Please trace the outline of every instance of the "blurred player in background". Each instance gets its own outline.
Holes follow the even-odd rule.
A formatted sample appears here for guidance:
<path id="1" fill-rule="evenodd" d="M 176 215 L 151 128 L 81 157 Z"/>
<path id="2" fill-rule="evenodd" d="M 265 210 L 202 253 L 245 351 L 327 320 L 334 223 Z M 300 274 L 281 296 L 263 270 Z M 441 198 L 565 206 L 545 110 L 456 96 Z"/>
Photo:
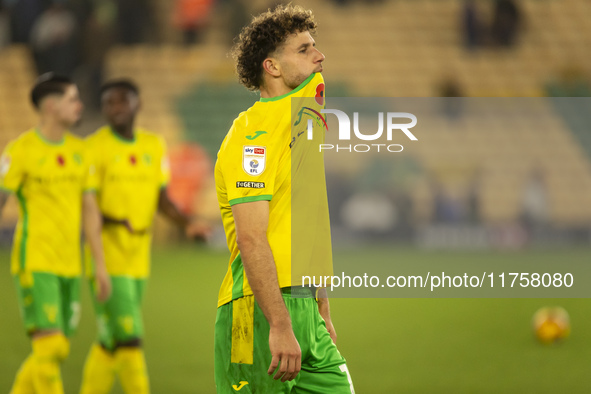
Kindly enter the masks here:
<path id="1" fill-rule="evenodd" d="M 99 330 L 97 343 L 91 349 L 85 365 L 81 394 L 110 392 L 116 372 L 126 393 L 140 394 L 149 392 L 149 383 L 142 346 L 143 328 L 141 305 L 147 280 L 150 273 L 150 252 L 152 236 L 151 228 L 156 210 L 184 229 L 191 238 L 204 230 L 193 222 L 172 203 L 167 194 L 167 185 L 170 176 L 165 143 L 162 138 L 135 126 L 135 119 L 140 107 L 139 89 L 131 80 L 120 79 L 108 82 L 101 87 L 101 103 L 103 115 L 109 123 L 87 138 L 87 148 L 92 152 L 98 180 L 97 191 L 98 201 L 104 224 L 102 234 L 107 269 L 111 279 L 113 290 L 110 300 L 104 304 L 96 303 L 95 308 Z M 94 268 L 90 264 L 86 271 L 92 276 Z"/>
<path id="2" fill-rule="evenodd" d="M 215 377 L 218 393 L 288 393 L 295 392 L 318 393 L 350 393 L 354 392 L 345 361 L 336 348 L 336 335 L 330 316 L 327 297 L 316 298 L 316 289 L 302 286 L 301 279 L 292 276 L 291 255 L 292 183 L 291 162 L 292 152 L 291 115 L 291 99 L 306 97 L 317 98 L 316 112 L 324 105 L 324 81 L 321 74 L 324 55 L 317 49 L 311 35 L 317 27 L 311 12 L 294 6 L 279 6 L 274 10 L 258 16 L 241 33 L 233 52 L 240 81 L 247 89 L 260 91 L 261 99 L 236 119 L 221 146 L 215 170 L 217 193 L 231 257 L 227 273 L 220 290 L 215 331 Z M 317 225 L 317 212 L 303 212 L 310 224 L 309 231 L 314 232 Z M 292 145 L 302 154 L 303 140 Z M 313 205 L 318 198 L 326 200 L 325 196 L 309 196 Z M 328 262 L 314 261 L 321 265 Z M 328 229 L 329 223 L 321 223 Z M 312 255 L 316 260 L 323 257 Z"/>
<path id="3" fill-rule="evenodd" d="M 101 221 L 94 193 L 96 180 L 82 141 L 67 131 L 80 120 L 83 107 L 76 86 L 69 79 L 49 73 L 39 77 L 31 93 L 32 102 L 40 114 L 40 122 L 38 126 L 24 133 L 8 145 L 1 159 L 0 172 L 0 210 L 11 192 L 17 195 L 20 207 L 19 221 L 16 230 L 11 261 L 11 272 L 14 277 L 26 330 L 32 341 L 32 352 L 22 365 L 16 377 L 11 393 L 64 393 L 59 364 L 69 355 L 69 337 L 77 328 L 80 311 L 79 295 L 81 266 L 81 252 L 80 231 L 83 222 L 86 237 L 96 263 L 96 291 L 97 303 L 105 301 L 110 295 L 110 283 L 105 267 L 100 235 Z"/>

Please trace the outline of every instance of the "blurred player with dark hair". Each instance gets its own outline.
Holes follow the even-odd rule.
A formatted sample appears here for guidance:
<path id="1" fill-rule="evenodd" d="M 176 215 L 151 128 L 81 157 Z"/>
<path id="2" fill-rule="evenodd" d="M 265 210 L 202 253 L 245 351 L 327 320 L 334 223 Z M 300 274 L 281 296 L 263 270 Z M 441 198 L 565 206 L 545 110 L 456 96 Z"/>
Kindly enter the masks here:
<path id="1" fill-rule="evenodd" d="M 109 81 L 101 87 L 101 104 L 103 114 L 108 123 L 87 138 L 87 148 L 92 152 L 98 180 L 97 190 L 98 202 L 104 223 L 102 234 L 107 269 L 112 282 L 113 294 L 106 304 L 95 303 L 99 330 L 97 343 L 91 349 L 85 365 L 81 393 L 109 393 L 117 372 L 126 393 L 140 394 L 149 392 L 149 383 L 142 346 L 143 328 L 141 307 L 145 286 L 150 273 L 150 252 L 152 236 L 152 223 L 157 210 L 179 226 L 185 229 L 188 236 L 194 236 L 197 227 L 172 203 L 167 194 L 167 184 L 170 176 L 164 139 L 135 126 L 135 119 L 140 107 L 139 89 L 132 81 L 124 79 Z M 90 265 L 86 270 L 92 275 L 93 269 Z"/>
<path id="2" fill-rule="evenodd" d="M 220 149 L 215 170 L 218 199 L 231 256 L 227 273 L 220 289 L 215 332 L 215 377 L 218 393 L 233 393 L 237 391 L 248 393 L 350 393 L 354 391 L 345 360 L 336 348 L 336 335 L 330 316 L 328 298 L 316 293 L 318 289 L 303 286 L 302 280 L 292 273 L 292 249 L 306 248 L 304 244 L 292 245 L 292 180 L 303 167 L 311 168 L 318 181 L 319 193 L 308 195 L 311 209 L 297 214 L 309 223 L 307 229 L 312 234 L 329 228 L 323 161 L 309 163 L 310 153 L 300 136 L 291 136 L 292 104 L 311 97 L 310 119 L 322 123 L 316 114 L 324 107 L 324 81 L 321 73 L 324 56 L 316 47 L 311 34 L 317 29 L 312 12 L 295 6 L 279 6 L 274 10 L 258 15 L 241 33 L 233 52 L 240 82 L 250 90 L 260 90 L 261 100 L 236 118 Z M 315 240 L 326 253 L 322 255 L 311 253 L 306 264 L 333 265 L 329 238 Z M 291 157 L 303 159 L 292 172 Z"/>
<path id="3" fill-rule="evenodd" d="M 39 125 L 23 134 L 7 146 L 0 160 L 0 209 L 4 206 L 9 194 L 14 193 L 19 201 L 20 215 L 15 235 L 11 263 L 11 271 L 17 287 L 19 301 L 27 333 L 31 337 L 32 352 L 22 365 L 15 380 L 11 393 L 64 393 L 59 364 L 69 355 L 69 337 L 77 328 L 80 310 L 79 295 L 81 267 L 80 233 L 82 224 L 96 264 L 96 300 L 103 303 L 110 295 L 110 283 L 105 267 L 100 235 L 101 221 L 94 193 L 96 179 L 86 153 L 83 141 L 67 131 L 80 120 L 83 107 L 75 84 L 67 78 L 48 73 L 38 79 L 31 93 L 31 100 L 41 116 Z"/>

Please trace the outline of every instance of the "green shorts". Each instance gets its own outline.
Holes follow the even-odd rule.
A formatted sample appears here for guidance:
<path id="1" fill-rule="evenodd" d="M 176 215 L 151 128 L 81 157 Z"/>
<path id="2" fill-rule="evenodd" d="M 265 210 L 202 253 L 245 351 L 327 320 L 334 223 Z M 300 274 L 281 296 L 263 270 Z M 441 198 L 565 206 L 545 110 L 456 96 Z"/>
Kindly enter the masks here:
<path id="1" fill-rule="evenodd" d="M 37 331 L 46 330 L 59 330 L 66 336 L 72 336 L 77 328 L 80 316 L 80 277 L 62 277 L 50 273 L 38 272 L 24 272 L 13 276 L 17 288 L 19 304 L 27 333 L 30 335 Z"/>
<path id="2" fill-rule="evenodd" d="M 222 394 L 227 393 L 326 393 L 329 386 L 331 394 L 354 393 L 353 385 L 344 359 L 333 342 L 328 332 L 324 321 L 318 311 L 318 304 L 310 291 L 306 289 L 308 297 L 302 299 L 300 295 L 292 297 L 288 289 L 283 289 L 283 297 L 292 320 L 292 326 L 302 352 L 301 371 L 294 380 L 282 383 L 267 374 L 271 361 L 269 346 L 269 325 L 262 311 L 252 296 L 246 296 L 235 300 L 218 308 L 215 326 L 215 379 L 217 392 Z"/>
<path id="3" fill-rule="evenodd" d="M 106 349 L 114 350 L 117 344 L 128 342 L 132 340 L 143 338 L 143 324 L 141 308 L 142 301 L 146 284 L 146 279 L 136 279 L 131 277 L 117 276 L 111 276 L 112 291 L 111 296 L 107 302 L 103 303 L 96 302 L 96 292 L 94 280 L 91 281 L 91 286 L 97 320 L 98 330 L 98 340 Z"/>

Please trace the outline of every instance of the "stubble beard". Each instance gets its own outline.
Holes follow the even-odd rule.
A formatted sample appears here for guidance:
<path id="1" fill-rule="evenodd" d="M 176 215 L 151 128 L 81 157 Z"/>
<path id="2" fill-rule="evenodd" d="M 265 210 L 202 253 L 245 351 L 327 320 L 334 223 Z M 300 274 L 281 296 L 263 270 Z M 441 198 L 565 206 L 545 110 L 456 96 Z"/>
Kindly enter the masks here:
<path id="1" fill-rule="evenodd" d="M 310 75 L 299 74 L 287 81 L 288 83 L 288 87 L 292 90 L 293 90 L 303 83 L 309 76 Z"/>

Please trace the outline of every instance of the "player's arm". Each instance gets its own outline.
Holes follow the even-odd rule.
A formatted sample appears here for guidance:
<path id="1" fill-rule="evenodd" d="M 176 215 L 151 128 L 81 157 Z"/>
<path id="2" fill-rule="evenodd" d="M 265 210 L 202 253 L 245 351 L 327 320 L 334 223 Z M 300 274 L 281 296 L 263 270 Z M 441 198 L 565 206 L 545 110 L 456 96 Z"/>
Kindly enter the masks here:
<path id="1" fill-rule="evenodd" d="M 3 190 L 0 190 L 0 217 L 1 219 L 2 212 L 5 205 L 10 195 L 9 193 Z"/>
<path id="2" fill-rule="evenodd" d="M 184 230 L 186 236 L 191 239 L 204 238 L 210 234 L 211 230 L 208 222 L 199 218 L 190 217 L 182 212 L 173 201 L 169 198 L 167 186 L 170 180 L 170 164 L 167 155 L 167 151 L 166 144 L 163 139 L 160 139 L 161 156 L 160 169 L 160 189 L 158 203 L 158 211 L 179 227 Z"/>
<path id="3" fill-rule="evenodd" d="M 206 237 L 211 231 L 209 223 L 204 219 L 196 217 L 190 217 L 182 212 L 170 198 L 166 187 L 161 187 L 158 202 L 158 211 L 179 227 L 184 229 L 185 233 L 188 238 L 197 238 Z"/>
<path id="4" fill-rule="evenodd" d="M 0 156 L 0 218 L 2 215 L 2 211 L 8 200 L 10 195 L 16 192 L 22 185 L 26 177 L 26 171 L 23 164 L 27 161 L 22 160 L 21 149 L 22 151 L 21 144 L 14 142 L 10 142 Z"/>
<path id="5" fill-rule="evenodd" d="M 319 312 L 325 322 L 328 331 L 334 343 L 336 344 L 337 335 L 330 317 L 330 307 L 326 289 L 321 287 L 318 292 L 318 306 Z"/>
<path id="6" fill-rule="evenodd" d="M 104 302 L 110 297 L 111 289 L 111 282 L 106 268 L 101 237 L 102 221 L 95 194 L 91 192 L 85 192 L 83 199 L 83 225 L 85 237 L 90 246 L 91 252 L 93 256 L 95 267 L 95 276 L 97 288 L 97 298 L 99 302 Z"/>
<path id="7" fill-rule="evenodd" d="M 133 228 L 130 223 L 128 219 L 118 219 L 110 217 L 106 215 L 102 214 L 101 219 L 102 217 L 102 224 L 105 225 L 120 225 L 126 227 L 127 230 L 132 234 L 138 233 Z"/>
<path id="8" fill-rule="evenodd" d="M 182 228 L 186 228 L 190 222 L 190 218 L 182 212 L 179 209 L 169 197 L 166 186 L 160 189 L 158 204 L 158 211 L 165 216 L 172 222 L 178 226 Z"/>
<path id="9" fill-rule="evenodd" d="M 256 300 L 270 325 L 269 342 L 272 360 L 268 373 L 270 375 L 280 366 L 273 378 L 285 381 L 295 379 L 301 368 L 301 350 L 293 331 L 290 317 L 286 307 L 279 287 L 274 259 L 267 237 L 267 232 L 269 216 L 269 201 L 256 201 L 233 205 L 232 210 L 236 228 L 237 242 L 247 278 Z"/>

